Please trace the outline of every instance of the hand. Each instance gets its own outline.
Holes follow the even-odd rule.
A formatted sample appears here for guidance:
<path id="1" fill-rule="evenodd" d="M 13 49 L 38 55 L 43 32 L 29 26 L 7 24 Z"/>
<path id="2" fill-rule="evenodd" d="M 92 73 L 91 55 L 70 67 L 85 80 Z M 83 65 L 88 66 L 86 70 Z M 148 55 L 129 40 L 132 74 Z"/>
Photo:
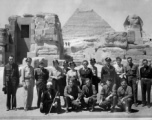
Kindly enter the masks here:
<path id="1" fill-rule="evenodd" d="M 7 87 L 5 86 L 7 85 L 3 85 L 3 88 Z"/>
<path id="2" fill-rule="evenodd" d="M 105 84 L 101 83 L 99 84 L 102 86 Z"/>
<path id="3" fill-rule="evenodd" d="M 138 84 L 139 80 L 138 81 L 137 79 L 136 84 Z"/>
<path id="4" fill-rule="evenodd" d="M 26 84 L 23 85 L 24 89 L 28 89 L 27 88 Z"/>
<path id="5" fill-rule="evenodd" d="M 121 100 L 122 104 L 124 102 L 124 98 L 122 98 Z"/>
<path id="6" fill-rule="evenodd" d="M 71 100 L 74 100 L 74 97 L 70 95 L 71 96 L 69 96 Z"/>
<path id="7" fill-rule="evenodd" d="M 109 95 L 108 98 L 107 96 L 105 100 L 109 100 L 110 99 Z"/>
<path id="8" fill-rule="evenodd" d="M 57 102 L 56 102 L 52 105 L 55 107 L 57 107 Z"/>

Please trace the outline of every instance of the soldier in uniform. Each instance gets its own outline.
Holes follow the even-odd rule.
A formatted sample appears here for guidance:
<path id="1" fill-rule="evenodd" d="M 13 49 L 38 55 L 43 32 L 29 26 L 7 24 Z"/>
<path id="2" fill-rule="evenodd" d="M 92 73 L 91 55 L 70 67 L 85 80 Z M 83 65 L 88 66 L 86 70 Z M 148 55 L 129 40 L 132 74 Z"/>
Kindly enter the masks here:
<path id="1" fill-rule="evenodd" d="M 106 83 L 107 84 L 103 86 L 100 93 L 100 99 L 99 106 L 104 110 L 108 108 L 109 109 L 110 107 L 110 112 L 114 112 L 117 101 L 116 90 L 116 86 L 112 84 L 112 80 L 111 79 L 107 79 Z"/>
<path id="2" fill-rule="evenodd" d="M 138 66 L 134 64 L 133 65 L 132 58 L 130 57 L 127 58 L 128 64 L 124 67 L 124 71 L 125 73 L 127 78 L 127 82 L 130 87 L 131 87 L 133 91 L 133 95 L 134 105 L 137 107 L 138 106 L 137 101 L 137 87 L 139 75 Z"/>
<path id="3" fill-rule="evenodd" d="M 46 84 L 49 77 L 49 73 L 47 69 L 44 68 L 44 64 L 42 61 L 39 63 L 39 67 L 35 69 L 35 73 L 36 85 L 38 98 L 37 102 L 37 106 L 39 109 L 40 105 L 41 96 L 42 92 L 44 92 L 46 89 Z"/>
<path id="4" fill-rule="evenodd" d="M 22 71 L 22 76 L 21 76 L 24 88 L 24 109 L 25 111 L 33 109 L 30 107 L 32 106 L 33 96 L 33 90 L 35 83 L 34 73 L 34 69 L 31 65 L 32 60 L 29 56 L 26 60 L 27 66 L 24 67 Z"/>
<path id="5" fill-rule="evenodd" d="M 105 57 L 105 62 L 106 62 L 105 66 L 102 67 L 101 74 L 101 85 L 105 84 L 107 79 L 111 79 L 112 81 L 112 83 L 116 83 L 116 74 L 115 69 L 111 64 L 111 58 L 107 57 L 106 59 Z"/>
<path id="6" fill-rule="evenodd" d="M 132 88 L 129 86 L 127 84 L 126 80 L 123 79 L 121 82 L 121 86 L 118 88 L 117 92 L 118 98 L 118 102 L 117 106 L 121 108 L 122 112 L 123 111 L 125 110 L 128 114 L 129 113 L 131 112 L 132 100 L 132 96 L 133 96 L 132 92 Z"/>
<path id="7" fill-rule="evenodd" d="M 85 84 L 82 88 L 83 99 L 86 105 L 87 105 L 87 108 L 91 113 L 94 109 L 94 107 L 97 101 L 97 92 L 95 87 L 96 86 L 92 84 L 90 79 L 88 77 L 86 80 L 86 86 Z M 90 108 L 91 106 L 91 110 Z"/>
<path id="8" fill-rule="evenodd" d="M 9 56 L 9 63 L 5 65 L 4 70 L 4 75 L 3 84 L 5 88 L 6 86 L 7 94 L 7 99 L 6 103 L 7 111 L 9 111 L 12 107 L 12 109 L 17 110 L 16 107 L 16 93 L 19 83 L 19 71 L 18 66 L 15 62 L 14 64 L 14 58 L 11 54 L 11 56 Z"/>
<path id="9" fill-rule="evenodd" d="M 40 112 L 47 114 L 50 112 L 55 112 L 60 113 L 61 107 L 60 102 L 60 98 L 58 93 L 53 89 L 52 82 L 48 82 L 47 85 L 47 90 L 42 94 L 40 106 Z"/>
<path id="10" fill-rule="evenodd" d="M 143 61 L 143 67 L 140 68 L 140 72 L 141 84 L 142 98 L 142 105 L 143 107 L 146 106 L 146 92 L 147 94 L 147 105 L 149 109 L 151 107 L 150 102 L 151 88 L 152 73 L 152 69 L 151 66 L 148 66 L 148 61 L 149 60 L 145 59 Z"/>

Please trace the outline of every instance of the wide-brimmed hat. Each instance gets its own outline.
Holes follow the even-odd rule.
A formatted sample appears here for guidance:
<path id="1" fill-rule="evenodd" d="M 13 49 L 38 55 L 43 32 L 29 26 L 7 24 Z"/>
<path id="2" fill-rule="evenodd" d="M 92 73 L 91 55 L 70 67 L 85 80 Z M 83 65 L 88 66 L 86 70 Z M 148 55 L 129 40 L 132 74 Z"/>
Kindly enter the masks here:
<path id="1" fill-rule="evenodd" d="M 29 57 L 27 57 L 26 60 L 26 62 L 31 62 L 33 60 Z"/>

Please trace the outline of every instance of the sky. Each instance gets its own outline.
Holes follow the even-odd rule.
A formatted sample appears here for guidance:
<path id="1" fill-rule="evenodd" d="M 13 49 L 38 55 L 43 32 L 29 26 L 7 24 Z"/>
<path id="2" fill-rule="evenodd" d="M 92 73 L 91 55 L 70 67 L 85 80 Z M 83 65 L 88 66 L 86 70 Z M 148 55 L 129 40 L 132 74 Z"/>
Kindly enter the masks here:
<path id="1" fill-rule="evenodd" d="M 41 12 L 54 13 L 58 15 L 62 25 L 63 26 L 68 20 L 74 12 L 80 5 L 80 4 L 84 3 L 86 4 L 91 8 L 106 21 L 107 21 L 112 28 L 117 31 L 124 31 L 124 29 L 123 24 L 127 16 L 131 14 L 136 14 L 140 16 L 143 21 L 144 25 L 143 26 L 143 30 L 148 34 L 152 35 L 152 0 L 0 0 L 0 26 L 1 28 L 5 26 L 5 24 L 8 24 L 8 17 L 12 15 L 21 15 L 21 16 L 25 13 L 29 13 L 34 15 Z"/>

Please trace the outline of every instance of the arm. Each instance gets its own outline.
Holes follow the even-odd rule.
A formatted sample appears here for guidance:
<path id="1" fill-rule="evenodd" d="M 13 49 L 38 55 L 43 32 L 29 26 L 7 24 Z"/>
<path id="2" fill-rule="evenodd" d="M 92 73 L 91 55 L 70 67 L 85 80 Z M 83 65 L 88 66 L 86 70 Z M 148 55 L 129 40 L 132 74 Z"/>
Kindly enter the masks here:
<path id="1" fill-rule="evenodd" d="M 18 86 L 20 81 L 19 80 L 20 76 L 19 75 L 19 69 L 17 64 L 16 68 L 17 66 L 16 70 L 17 69 L 16 73 L 17 81 L 17 86 Z"/>
<path id="2" fill-rule="evenodd" d="M 127 91 L 128 95 L 122 98 L 124 100 L 133 96 L 132 92 L 132 88 L 130 86 Z"/>
<path id="3" fill-rule="evenodd" d="M 50 79 L 49 78 L 49 72 L 46 68 L 46 80 Z"/>
<path id="4" fill-rule="evenodd" d="M 78 77 L 80 84 L 81 85 L 82 85 L 82 81 L 80 72 L 81 68 L 78 72 Z"/>
<path id="5" fill-rule="evenodd" d="M 37 75 L 37 71 L 38 70 L 34 69 L 34 74 L 36 82 L 38 79 Z"/>
<path id="6" fill-rule="evenodd" d="M 104 100 L 106 97 L 105 96 L 105 92 L 104 87 L 102 87 L 100 95 L 100 99 Z"/>
<path id="7" fill-rule="evenodd" d="M 71 96 L 68 92 L 68 86 L 66 86 L 64 90 L 64 96 L 68 97 Z"/>
<path id="8" fill-rule="evenodd" d="M 81 98 L 83 95 L 83 93 L 79 86 L 77 87 L 78 89 L 78 99 L 82 99 Z"/>
<path id="9" fill-rule="evenodd" d="M 33 82 L 33 88 L 35 85 L 35 79 L 34 72 L 34 68 L 32 66 L 32 70 Z"/>
<path id="10" fill-rule="evenodd" d="M 101 69 L 101 82 L 103 79 L 103 66 Z"/>
<path id="11" fill-rule="evenodd" d="M 6 68 L 4 66 L 3 78 L 3 86 L 6 86 L 6 79 L 5 78 Z"/>
<path id="12" fill-rule="evenodd" d="M 97 92 L 95 86 L 93 84 L 92 88 L 93 94 L 91 97 L 97 97 Z"/>
<path id="13" fill-rule="evenodd" d="M 138 81 L 140 77 L 139 72 L 138 66 L 136 66 L 136 74 Z"/>
<path id="14" fill-rule="evenodd" d="M 69 77 L 69 72 L 67 72 L 66 77 L 66 85 L 68 85 Z"/>

